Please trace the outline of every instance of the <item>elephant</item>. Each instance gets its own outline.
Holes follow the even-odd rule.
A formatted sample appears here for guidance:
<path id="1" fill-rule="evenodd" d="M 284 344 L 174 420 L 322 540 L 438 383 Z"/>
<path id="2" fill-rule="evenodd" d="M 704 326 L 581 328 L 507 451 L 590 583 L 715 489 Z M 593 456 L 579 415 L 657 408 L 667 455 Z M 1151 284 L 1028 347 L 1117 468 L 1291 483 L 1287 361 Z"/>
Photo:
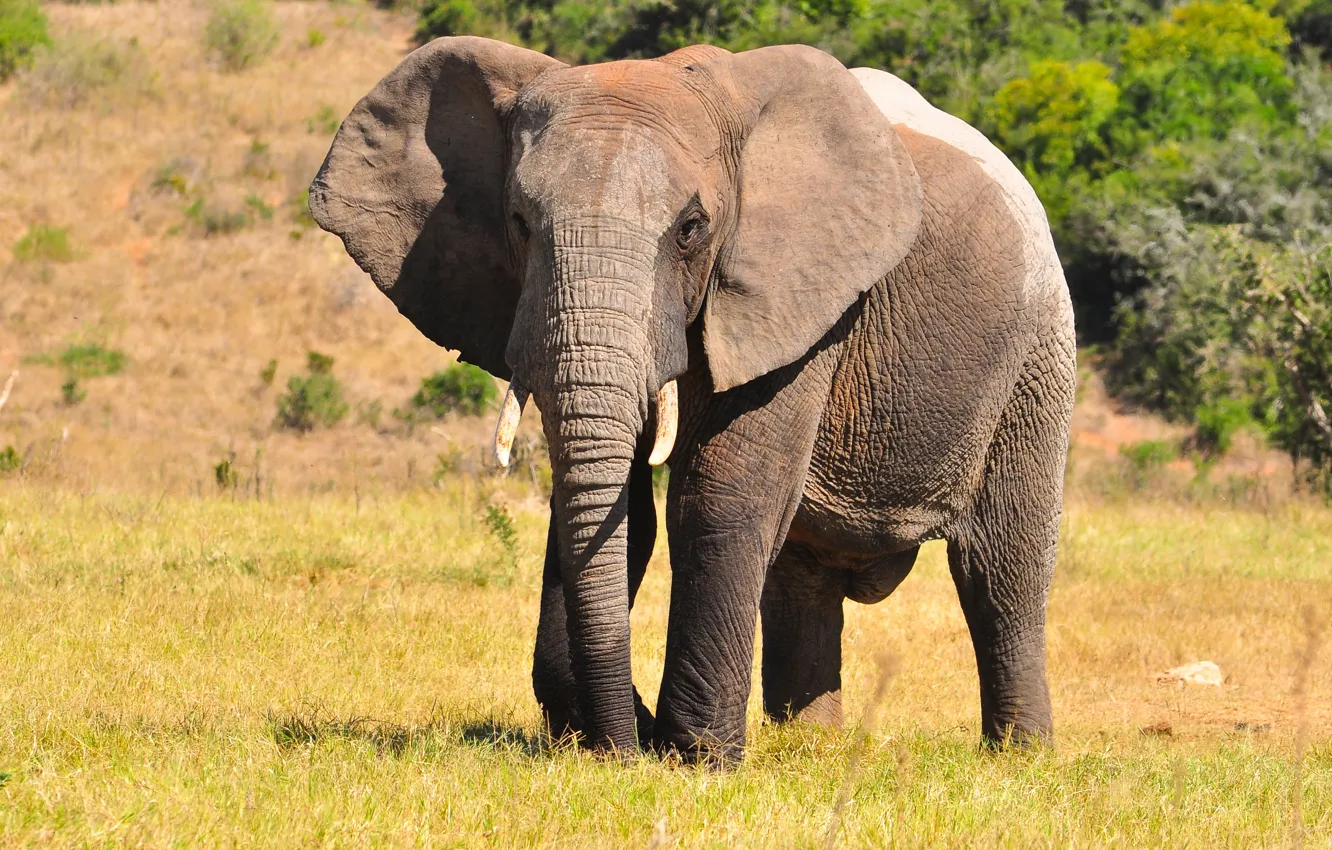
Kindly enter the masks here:
<path id="1" fill-rule="evenodd" d="M 409 54 L 346 116 L 309 191 L 311 212 L 424 336 L 509 383 L 495 439 L 503 463 L 527 398 L 539 407 L 552 465 L 550 520 L 532 676 L 535 695 L 553 732 L 573 732 L 589 748 L 626 755 L 646 746 L 687 759 L 733 763 L 743 757 L 756 630 L 763 629 L 762 701 L 770 720 L 840 724 L 843 601 L 882 601 L 908 576 L 921 543 L 942 538 L 974 649 L 979 682 L 982 742 L 1001 744 L 1047 741 L 1053 729 L 1045 665 L 1045 608 L 1054 570 L 1076 371 L 1073 311 L 1044 210 L 1022 174 L 979 131 L 933 107 L 908 84 L 880 70 L 848 68 L 816 48 L 789 44 L 739 52 L 694 45 L 658 58 L 577 66 L 499 41 L 463 36 L 437 39 Z M 666 460 L 670 469 L 665 509 L 671 583 L 664 671 L 654 717 L 639 700 L 631 672 L 629 614 L 658 534 L 651 468 Z"/>

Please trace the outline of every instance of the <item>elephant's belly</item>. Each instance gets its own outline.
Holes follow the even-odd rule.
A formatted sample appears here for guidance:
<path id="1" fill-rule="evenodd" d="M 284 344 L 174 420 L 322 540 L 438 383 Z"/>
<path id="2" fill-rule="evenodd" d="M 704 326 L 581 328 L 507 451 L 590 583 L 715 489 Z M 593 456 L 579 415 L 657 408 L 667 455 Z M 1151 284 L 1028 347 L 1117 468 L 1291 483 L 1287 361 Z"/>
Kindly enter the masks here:
<path id="1" fill-rule="evenodd" d="M 827 565 L 853 570 L 865 568 L 879 558 L 912 550 L 924 542 L 942 537 L 961 512 L 949 499 L 930 503 L 894 505 L 834 491 L 816 476 L 811 475 L 787 538 L 818 549 Z"/>

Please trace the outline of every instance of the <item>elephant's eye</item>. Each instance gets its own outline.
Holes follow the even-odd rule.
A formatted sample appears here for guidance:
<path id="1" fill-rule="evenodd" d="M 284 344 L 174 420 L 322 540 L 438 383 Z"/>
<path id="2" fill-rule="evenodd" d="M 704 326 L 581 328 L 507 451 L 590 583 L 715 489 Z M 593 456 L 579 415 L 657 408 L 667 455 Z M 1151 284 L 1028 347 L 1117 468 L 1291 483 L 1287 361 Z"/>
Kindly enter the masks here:
<path id="1" fill-rule="evenodd" d="M 530 229 L 524 217 L 520 213 L 514 212 L 512 216 L 514 227 L 521 239 L 526 240 L 530 237 Z"/>
<path id="2" fill-rule="evenodd" d="M 696 216 L 687 219 L 681 223 L 677 231 L 677 245 L 682 253 L 688 253 L 697 247 L 702 241 L 706 234 L 706 220 L 700 216 Z"/>

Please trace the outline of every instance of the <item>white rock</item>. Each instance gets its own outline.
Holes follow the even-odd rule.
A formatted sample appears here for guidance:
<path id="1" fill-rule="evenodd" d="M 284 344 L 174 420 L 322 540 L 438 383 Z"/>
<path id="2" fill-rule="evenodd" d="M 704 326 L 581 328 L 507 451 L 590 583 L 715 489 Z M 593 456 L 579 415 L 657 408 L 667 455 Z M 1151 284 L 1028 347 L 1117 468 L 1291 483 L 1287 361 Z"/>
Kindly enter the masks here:
<path id="1" fill-rule="evenodd" d="M 1157 675 L 1156 682 L 1166 684 L 1194 684 L 1220 687 L 1225 680 L 1218 665 L 1210 661 L 1199 661 L 1173 668 Z"/>

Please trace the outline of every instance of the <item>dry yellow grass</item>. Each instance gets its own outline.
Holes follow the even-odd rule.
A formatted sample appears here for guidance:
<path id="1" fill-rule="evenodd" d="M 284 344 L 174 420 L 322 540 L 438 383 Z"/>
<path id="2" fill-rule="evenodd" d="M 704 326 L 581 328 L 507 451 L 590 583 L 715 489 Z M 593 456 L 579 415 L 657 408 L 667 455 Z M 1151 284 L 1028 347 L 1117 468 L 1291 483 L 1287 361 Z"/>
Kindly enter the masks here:
<path id="1" fill-rule="evenodd" d="M 459 420 L 409 433 L 387 415 L 450 356 L 421 338 L 347 260 L 337 240 L 296 224 L 289 202 L 309 181 L 329 140 L 326 116 L 343 114 L 407 50 L 411 20 L 350 3 L 278 3 L 282 41 L 257 68 L 227 75 L 208 63 L 199 40 L 207 7 L 184 3 L 47 6 L 57 40 L 80 34 L 139 50 L 157 77 L 67 108 L 32 101 L 22 80 L 0 88 L 0 374 L 23 370 L 0 416 L 0 451 L 12 444 L 29 465 L 0 479 L 0 846 L 818 846 L 857 738 L 848 733 L 763 726 L 753 695 L 750 760 L 726 776 L 643 760 L 621 766 L 543 744 L 528 675 L 546 514 L 528 473 L 497 478 L 480 461 L 489 421 Z M 1300 828 L 1306 846 L 1332 846 L 1332 648 L 1300 668 L 1307 641 L 1302 609 L 1329 617 L 1332 510 L 1291 497 L 1260 456 L 1212 472 L 1216 487 L 1190 485 L 1187 463 L 1140 487 L 1114 460 L 1117 443 L 1170 433 L 1164 425 L 1118 415 L 1093 393 L 1081 407 L 1061 559 L 1050 603 L 1050 672 L 1059 743 L 1052 751 L 995 755 L 978 751 L 975 663 L 940 546 L 927 546 L 914 573 L 885 604 L 846 607 L 846 716 L 861 717 L 884 650 L 896 663 L 839 832 L 846 846 L 1289 846 L 1301 716 L 1304 720 Z M 272 429 L 275 394 L 312 348 L 332 355 L 353 404 L 383 403 L 380 428 L 357 418 L 301 437 Z M 634 613 L 634 675 L 651 705 L 661 671 L 669 572 L 659 550 Z M 61 402 L 62 369 L 30 360 L 87 340 L 125 351 L 129 363 L 120 374 L 88 379 L 82 404 Z M 236 211 L 253 195 L 275 210 L 233 233 L 207 236 L 185 210 L 196 198 Z M 70 262 L 17 260 L 10 250 L 34 223 L 67 228 L 76 254 Z M 1154 673 L 1200 658 L 1216 661 L 1229 678 L 1221 689 L 1157 685 Z M 484 525 L 485 506 L 507 504 L 517 520 L 516 565 Z M 237 490 L 218 490 L 211 466 L 234 452 L 241 472 Z M 189 196 L 152 186 L 173 161 Z M 434 481 L 438 454 L 464 469 Z M 1293 695 L 1302 670 L 1310 684 L 1304 713 Z M 254 457 L 261 448 L 262 501 L 253 498 Z M 276 386 L 264 389 L 258 373 L 277 357 Z"/>
<path id="2" fill-rule="evenodd" d="M 68 493 L 18 481 L 0 487 L 0 773 L 0 844 L 7 846 L 420 846 L 643 846 L 657 829 L 684 846 L 813 846 L 820 843 L 855 740 L 851 733 L 762 726 L 756 690 L 751 703 L 751 757 L 734 775 L 675 768 L 651 758 L 621 766 L 543 744 L 527 671 L 537 606 L 544 516 L 512 479 L 455 479 L 441 491 L 360 500 L 344 494 L 265 502 Z M 1299 610 L 1312 601 L 1325 616 L 1332 512 L 1295 504 L 1263 513 L 1074 501 L 1066 522 L 1066 548 L 1050 605 L 1050 671 L 1059 738 L 1054 750 L 990 755 L 977 749 L 975 664 L 940 547 L 932 544 L 900 591 L 878 607 L 847 604 L 846 673 L 848 716 L 860 716 L 876 679 L 875 655 L 890 652 L 896 665 L 844 817 L 844 845 L 957 846 L 1285 846 L 1290 838 L 1298 718 L 1290 699 L 1306 637 Z M 1312 664 L 1302 772 L 1302 833 L 1309 847 L 1332 842 L 1332 685 L 1326 653 Z M 661 667 L 669 573 L 659 550 L 634 613 L 634 673 L 650 704 Z M 1216 660 L 1229 677 L 1222 688 L 1165 686 L 1151 677 L 1168 666 L 1201 658 Z M 485 504 L 517 505 L 516 569 L 481 519 Z M 1172 735 L 1147 735 L 1141 730 L 1164 723 Z"/>

